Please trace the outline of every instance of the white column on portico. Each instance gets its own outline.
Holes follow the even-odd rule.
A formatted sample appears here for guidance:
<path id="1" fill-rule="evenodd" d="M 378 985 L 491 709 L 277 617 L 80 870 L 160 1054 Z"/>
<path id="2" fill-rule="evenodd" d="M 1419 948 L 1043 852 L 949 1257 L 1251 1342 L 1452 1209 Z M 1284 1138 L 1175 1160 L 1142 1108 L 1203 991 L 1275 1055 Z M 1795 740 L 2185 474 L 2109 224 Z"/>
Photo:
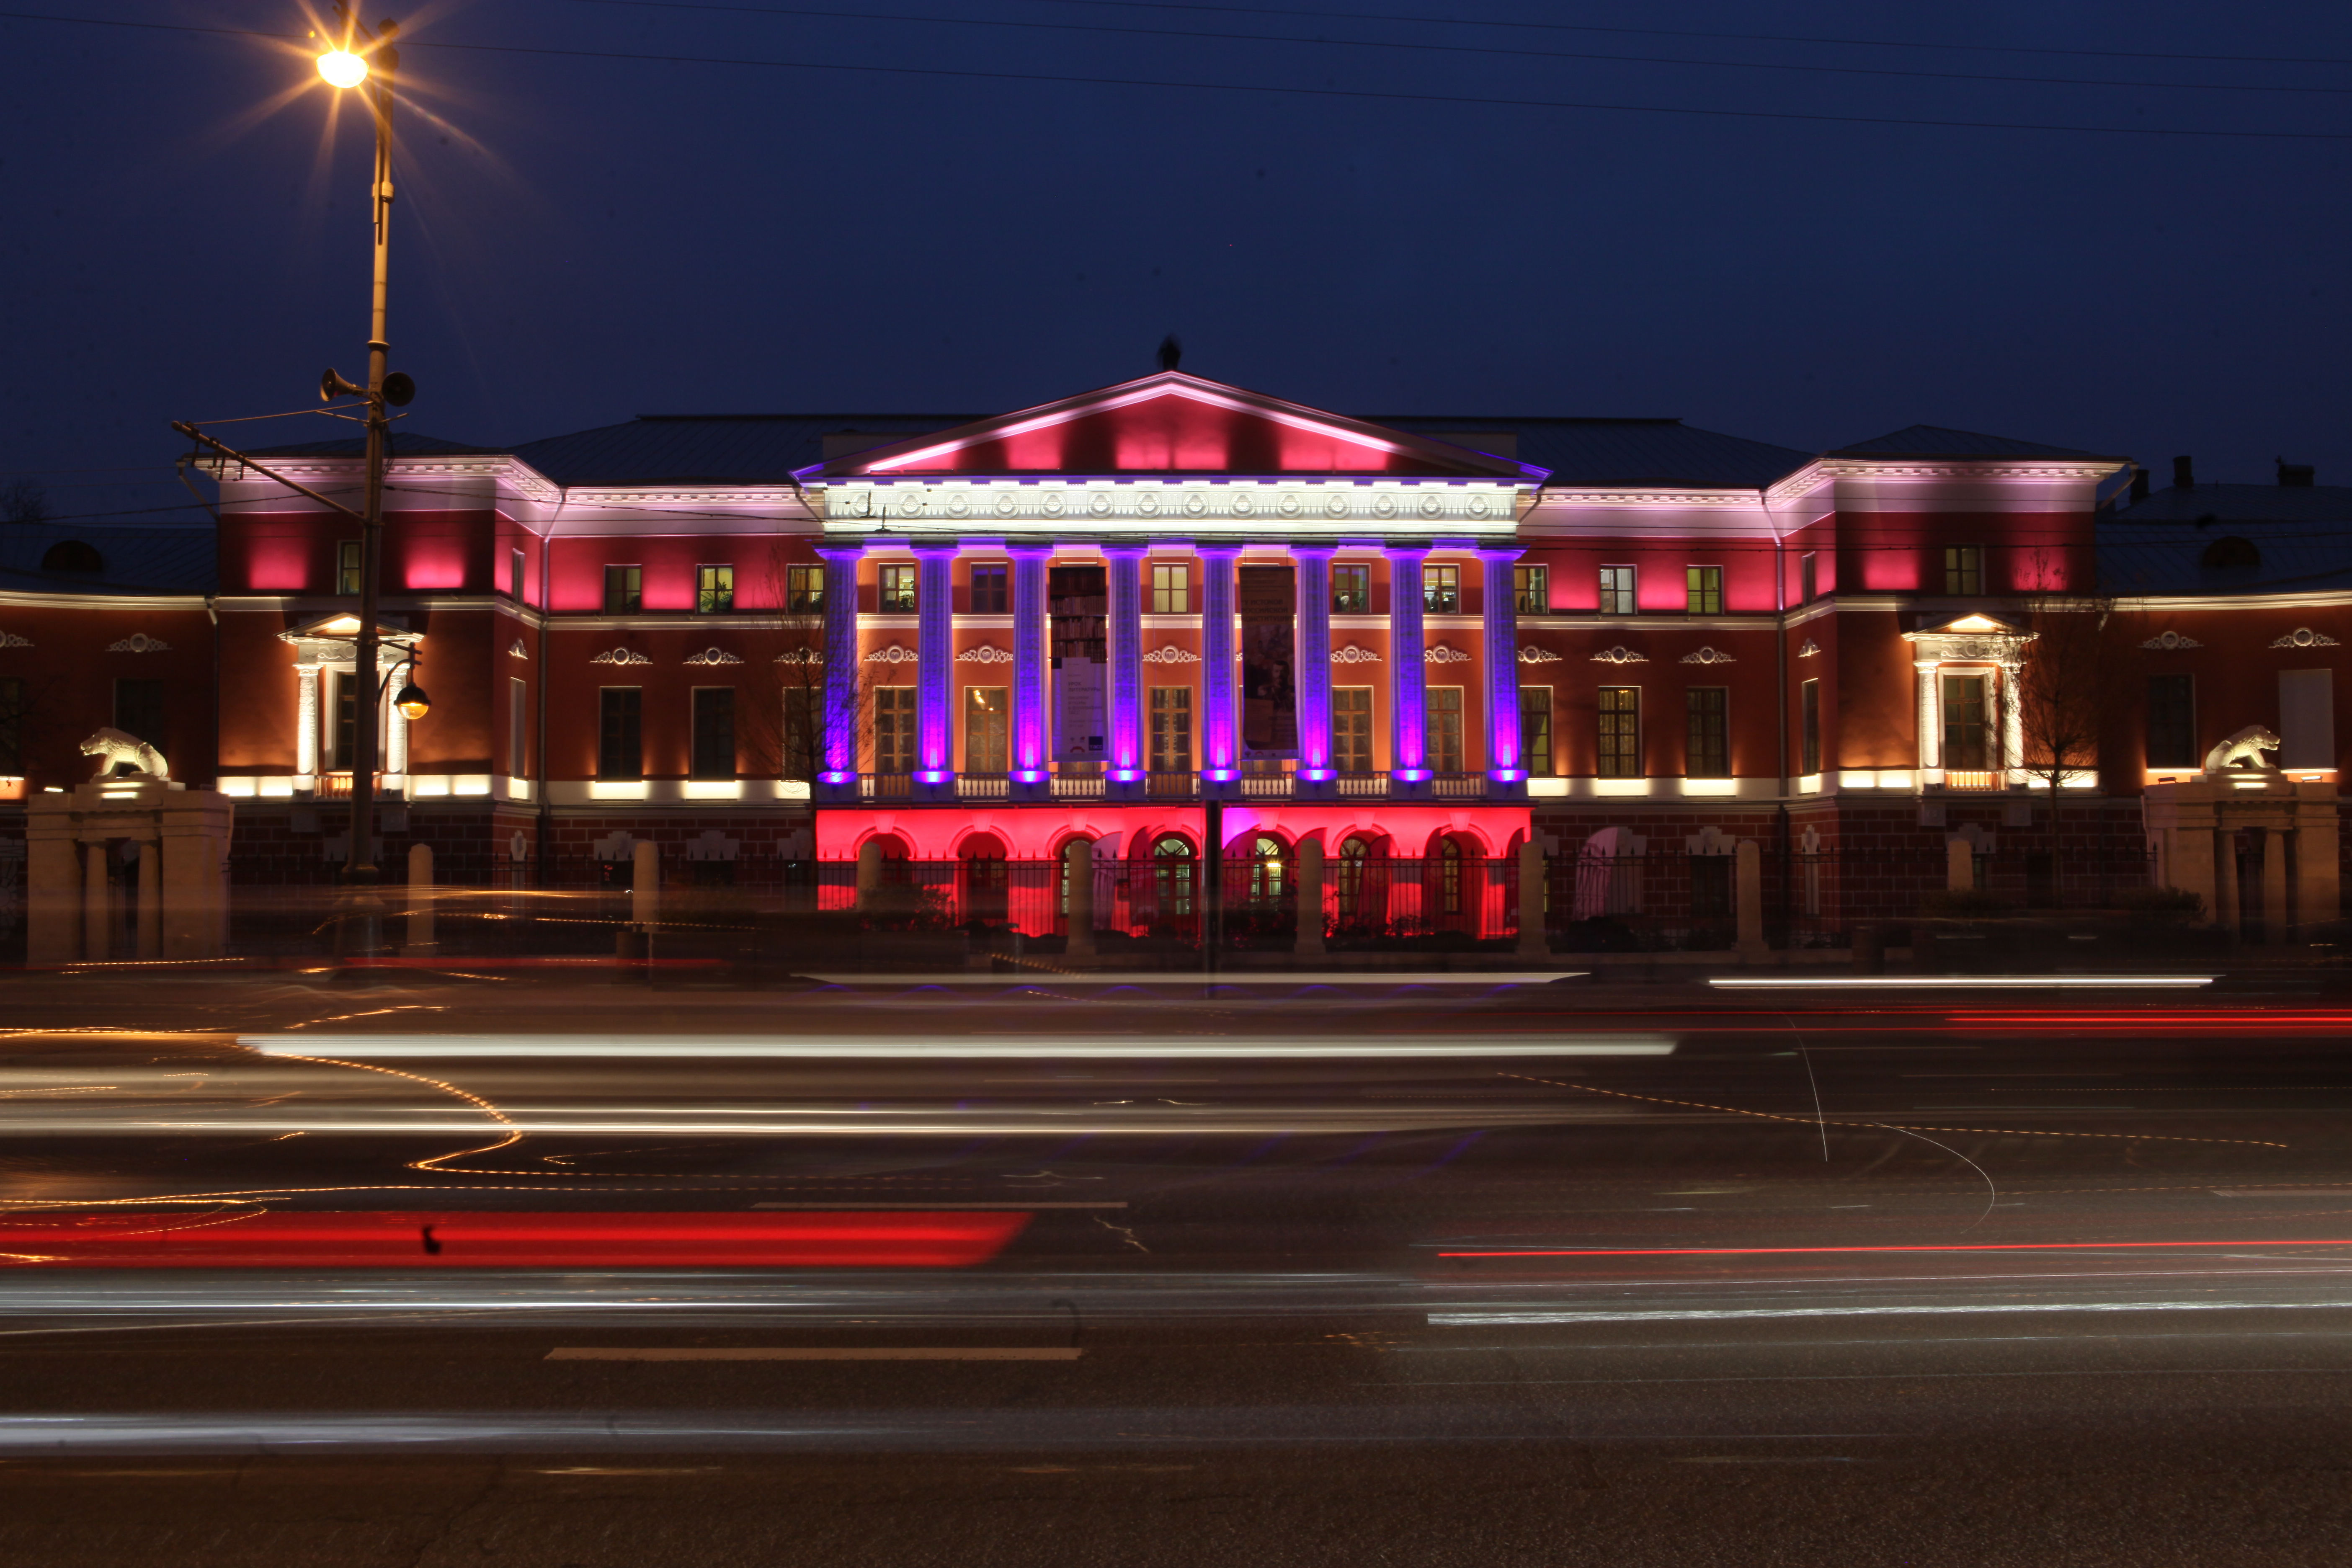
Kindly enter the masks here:
<path id="1" fill-rule="evenodd" d="M 918 782 L 922 784 L 952 786 L 953 742 L 950 708 L 953 676 L 951 565 L 960 548 L 959 542 L 919 541 L 913 546 L 918 559 Z"/>
<path id="2" fill-rule="evenodd" d="M 1111 784 L 1140 787 L 1144 779 L 1145 755 L 1142 672 L 1141 570 L 1148 545 L 1140 542 L 1105 544 L 1108 595 L 1108 776 Z"/>
<path id="3" fill-rule="evenodd" d="M 313 663 L 297 665 L 299 686 L 299 710 L 296 773 L 306 778 L 315 777 L 319 771 L 320 705 L 320 667 Z"/>
<path id="4" fill-rule="evenodd" d="M 855 792 L 860 736 L 859 689 L 861 670 L 858 643 L 858 567 L 863 545 L 826 543 L 816 548 L 824 563 L 824 710 L 821 721 L 823 756 L 821 785 Z"/>
<path id="5" fill-rule="evenodd" d="M 1013 562 L 1013 673 L 1011 731 L 1012 795 L 1015 798 L 1045 798 L 1049 794 L 1050 725 L 1046 710 L 1047 568 L 1054 549 L 1050 543 L 1014 541 L 1007 547 Z"/>
<path id="6" fill-rule="evenodd" d="M 1928 771 L 1941 768 L 1940 743 L 1940 728 L 1936 682 L 1940 661 L 1931 657 L 1914 659 L 1917 676 L 1917 752 L 1922 784 L 1930 782 Z"/>
<path id="7" fill-rule="evenodd" d="M 1486 765 L 1491 782 L 1507 786 L 1524 780 L 1528 772 L 1520 731 L 1514 566 L 1524 552 L 1517 546 L 1482 546 L 1477 552 L 1482 564 L 1482 628 L 1486 684 Z"/>
<path id="8" fill-rule="evenodd" d="M 2020 684 L 2022 661 L 2005 659 L 2000 665 L 2001 673 L 2002 746 L 2001 763 L 2003 784 L 2021 784 L 2023 761 L 2022 719 Z"/>

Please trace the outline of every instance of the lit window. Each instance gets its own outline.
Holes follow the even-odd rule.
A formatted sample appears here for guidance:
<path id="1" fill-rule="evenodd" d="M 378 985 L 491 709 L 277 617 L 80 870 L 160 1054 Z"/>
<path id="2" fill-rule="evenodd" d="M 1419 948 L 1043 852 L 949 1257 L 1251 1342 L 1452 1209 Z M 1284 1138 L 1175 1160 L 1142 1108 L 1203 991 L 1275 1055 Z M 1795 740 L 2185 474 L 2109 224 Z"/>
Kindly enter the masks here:
<path id="1" fill-rule="evenodd" d="M 696 611 L 702 615 L 719 615 L 731 613 L 734 606 L 734 573 L 731 564 L 703 564 L 697 567 L 697 588 Z"/>
<path id="2" fill-rule="evenodd" d="M 821 566 L 797 565 L 787 568 L 787 607 L 789 613 L 799 615 L 823 614 L 824 600 L 824 570 Z"/>
<path id="3" fill-rule="evenodd" d="M 1549 571 L 1546 565 L 1518 565 L 1512 568 L 1516 613 L 1523 615 L 1541 615 L 1549 611 Z"/>
<path id="4" fill-rule="evenodd" d="M 1626 778 L 1644 776 L 1640 755 L 1640 689 L 1629 687 L 1603 687 L 1598 692 L 1597 774 L 1601 777 Z"/>
<path id="5" fill-rule="evenodd" d="M 1155 563 L 1151 567 L 1151 613 L 1158 615 L 1187 615 L 1191 610 L 1189 565 L 1183 563 L 1165 564 Z"/>
<path id="6" fill-rule="evenodd" d="M 643 570 L 640 565 L 607 565 L 604 570 L 604 611 L 609 615 L 638 614 L 642 609 L 642 590 Z"/>
<path id="7" fill-rule="evenodd" d="M 1718 778 L 1729 776 L 1727 723 L 1727 689 L 1723 688 L 1692 688 L 1686 694 L 1687 726 L 1685 775 L 1694 778 Z"/>
<path id="8" fill-rule="evenodd" d="M 918 568 L 912 565 L 884 565 L 879 570 L 879 614 L 916 614 L 918 602 Z"/>
<path id="9" fill-rule="evenodd" d="M 1630 565 L 1604 565 L 1600 568 L 1600 614 L 1612 616 L 1631 616 L 1638 613 L 1635 568 Z"/>
<path id="10" fill-rule="evenodd" d="M 362 543 L 359 541 L 345 541 L 339 542 L 336 594 L 343 595 L 357 595 L 362 592 Z"/>
<path id="11" fill-rule="evenodd" d="M 1979 545 L 1947 546 L 1944 552 L 1944 593 L 1948 595 L 1978 595 L 1983 593 L 1983 551 Z"/>
<path id="12" fill-rule="evenodd" d="M 1460 601 L 1459 568 L 1453 565 L 1429 564 L 1423 567 L 1424 611 L 1433 614 L 1458 614 Z"/>
<path id="13" fill-rule="evenodd" d="M 1692 615 L 1718 616 L 1723 613 L 1723 572 L 1720 566 L 1691 566 L 1686 568 L 1686 613 Z"/>
<path id="14" fill-rule="evenodd" d="M 1337 614 L 1365 614 L 1370 612 L 1370 570 L 1367 564 L 1340 564 L 1332 569 L 1332 613 Z"/>

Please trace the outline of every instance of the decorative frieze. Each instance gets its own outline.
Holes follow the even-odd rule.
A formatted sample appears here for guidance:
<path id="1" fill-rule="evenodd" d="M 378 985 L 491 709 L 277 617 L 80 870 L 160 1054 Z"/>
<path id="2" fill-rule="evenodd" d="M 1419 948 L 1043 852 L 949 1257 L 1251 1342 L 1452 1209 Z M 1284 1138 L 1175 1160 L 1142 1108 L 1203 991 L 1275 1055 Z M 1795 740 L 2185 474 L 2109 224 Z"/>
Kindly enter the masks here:
<path id="1" fill-rule="evenodd" d="M 1810 658 L 1818 657 L 1822 650 L 1813 640 L 1807 637 L 1798 651 L 1797 658 Z"/>
<path id="2" fill-rule="evenodd" d="M 1011 664 L 1013 659 L 1013 654 L 1007 650 L 992 645 L 983 645 L 968 649 L 957 656 L 957 661 L 984 665 Z"/>
<path id="3" fill-rule="evenodd" d="M 1712 666 L 1736 662 L 1735 657 L 1716 649 L 1709 646 L 1702 646 L 1699 649 L 1683 656 L 1679 662 L 1688 665 Z"/>
<path id="4" fill-rule="evenodd" d="M 509 657 L 528 660 L 529 655 L 521 639 L 517 638 L 512 643 L 508 651 Z"/>
<path id="5" fill-rule="evenodd" d="M 1381 662 L 1381 657 L 1376 651 L 1356 645 L 1349 646 L 1333 650 L 1330 661 L 1335 664 L 1354 665 Z"/>
<path id="6" fill-rule="evenodd" d="M 2174 630 L 2168 629 L 2157 637 L 2145 640 L 2139 645 L 2143 649 L 2168 651 L 2200 648 L 2203 646 L 2199 640 L 2185 636 Z"/>
<path id="7" fill-rule="evenodd" d="M 1520 663 L 1531 665 L 1562 661 L 1562 656 L 1553 651 L 1530 645 L 1524 645 L 1519 648 L 1518 658 Z"/>
<path id="8" fill-rule="evenodd" d="M 1591 661 L 1613 665 L 1625 665 L 1648 661 L 1646 655 L 1629 649 L 1621 644 L 1591 655 Z"/>
<path id="9" fill-rule="evenodd" d="M 1433 664 L 1468 663 L 1472 661 L 1472 656 L 1466 652 L 1443 644 L 1424 649 L 1424 662 Z"/>
<path id="10" fill-rule="evenodd" d="M 636 650 L 622 647 L 616 647 L 592 657 L 589 661 L 593 664 L 620 666 L 647 666 L 653 662 L 650 657 Z"/>
<path id="11" fill-rule="evenodd" d="M 711 647 L 685 658 L 681 663 L 689 666 L 708 666 L 738 665 L 743 662 L 740 657 L 716 647 Z"/>
<path id="12" fill-rule="evenodd" d="M 2338 639 L 2307 627 L 2298 627 L 2294 631 L 2281 636 L 2269 646 L 2273 648 L 2295 648 L 2327 647 L 2339 646 Z"/>
<path id="13" fill-rule="evenodd" d="M 1171 644 L 1140 655 L 1141 662 L 1163 666 L 1199 663 L 1201 655 Z"/>
<path id="14" fill-rule="evenodd" d="M 34 646 L 31 640 L 20 635 L 11 632 L 0 631 L 0 648 L 12 647 L 28 647 Z"/>
<path id="15" fill-rule="evenodd" d="M 865 656 L 865 661 L 888 665 L 915 664 L 919 662 L 919 654 L 901 645 L 895 644 L 885 647 L 875 649 Z"/>
<path id="16" fill-rule="evenodd" d="M 171 650 L 171 644 L 140 632 L 108 645 L 106 652 L 141 654 Z"/>

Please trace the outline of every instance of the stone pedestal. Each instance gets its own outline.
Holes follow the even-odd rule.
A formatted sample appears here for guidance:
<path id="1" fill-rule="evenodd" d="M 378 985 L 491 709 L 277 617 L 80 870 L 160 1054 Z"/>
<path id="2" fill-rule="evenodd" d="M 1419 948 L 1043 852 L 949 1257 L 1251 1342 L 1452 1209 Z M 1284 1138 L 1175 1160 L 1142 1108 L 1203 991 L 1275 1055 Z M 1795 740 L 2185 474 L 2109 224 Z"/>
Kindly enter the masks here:
<path id="1" fill-rule="evenodd" d="M 234 820 L 227 796 L 147 776 L 122 776 L 86 782 L 68 792 L 44 792 L 27 798 L 28 962 L 35 963 L 222 957 L 227 938 L 227 858 Z M 116 864 L 129 868 L 121 879 L 110 874 Z"/>
<path id="2" fill-rule="evenodd" d="M 2273 770 L 2230 770 L 2179 783 L 2147 785 L 2142 802 L 2158 883 L 2200 894 L 2211 921 L 2234 932 L 2242 932 L 2256 911 L 2270 941 L 2303 940 L 2312 929 L 2339 920 L 2338 798 L 2333 781 L 2299 782 Z M 2242 883 L 2237 873 L 2237 835 L 2250 830 L 2258 843 L 2262 874 Z"/>

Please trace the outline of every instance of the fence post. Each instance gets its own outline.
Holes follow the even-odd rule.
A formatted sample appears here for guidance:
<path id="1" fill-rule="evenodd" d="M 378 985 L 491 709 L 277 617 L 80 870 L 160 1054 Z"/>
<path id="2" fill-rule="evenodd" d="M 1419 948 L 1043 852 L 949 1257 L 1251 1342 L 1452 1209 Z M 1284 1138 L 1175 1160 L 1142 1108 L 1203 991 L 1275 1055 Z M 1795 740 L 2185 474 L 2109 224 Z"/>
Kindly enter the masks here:
<path id="1" fill-rule="evenodd" d="M 1067 891 L 1066 957 L 1093 956 L 1096 951 L 1093 914 L 1094 877 L 1092 861 L 1093 843 L 1083 837 L 1074 837 L 1065 845 L 1064 863 Z"/>
<path id="2" fill-rule="evenodd" d="M 1326 956 L 1324 921 L 1325 852 L 1319 837 L 1303 836 L 1298 844 L 1295 954 L 1303 958 L 1321 958 Z"/>
<path id="3" fill-rule="evenodd" d="M 1948 890 L 1955 892 L 1971 891 L 1975 886 L 1974 846 L 1969 839 L 1954 837 L 1947 841 L 1947 868 Z"/>
<path id="4" fill-rule="evenodd" d="M 1764 936 L 1760 847 L 1754 839 L 1740 839 L 1735 848 L 1735 905 L 1737 922 L 1737 950 L 1743 963 L 1761 963 L 1770 952 Z"/>
<path id="5" fill-rule="evenodd" d="M 658 921 L 660 863 L 658 845 L 649 841 L 638 841 L 633 847 L 631 913 L 633 921 L 641 926 L 647 926 Z"/>
<path id="6" fill-rule="evenodd" d="M 1546 917 L 1546 862 L 1541 843 L 1531 837 L 1520 846 L 1518 853 L 1517 915 L 1518 925 L 1517 954 L 1523 959 L 1548 959 L 1550 955 Z"/>
<path id="7" fill-rule="evenodd" d="M 428 844 L 413 843 L 408 853 L 408 902 L 405 949 L 412 952 L 431 951 L 436 944 L 434 899 L 434 852 Z"/>
<path id="8" fill-rule="evenodd" d="M 860 847 L 856 864 L 854 906 L 855 911 L 862 915 L 871 912 L 876 893 L 880 884 L 882 852 L 879 843 L 870 841 Z"/>

